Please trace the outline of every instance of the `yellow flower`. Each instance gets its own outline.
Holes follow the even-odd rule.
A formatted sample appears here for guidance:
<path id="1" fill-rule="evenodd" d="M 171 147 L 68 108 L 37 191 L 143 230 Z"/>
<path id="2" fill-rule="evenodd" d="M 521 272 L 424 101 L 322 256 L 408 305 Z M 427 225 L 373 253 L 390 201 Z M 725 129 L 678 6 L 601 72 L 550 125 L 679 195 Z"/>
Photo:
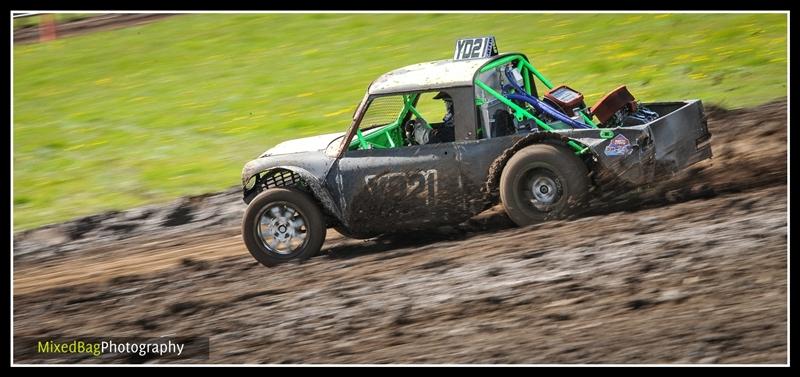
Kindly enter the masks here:
<path id="1" fill-rule="evenodd" d="M 343 114 L 348 112 L 350 109 L 348 108 L 346 108 L 335 112 L 329 113 L 324 114 L 324 117 L 330 117 Z"/>

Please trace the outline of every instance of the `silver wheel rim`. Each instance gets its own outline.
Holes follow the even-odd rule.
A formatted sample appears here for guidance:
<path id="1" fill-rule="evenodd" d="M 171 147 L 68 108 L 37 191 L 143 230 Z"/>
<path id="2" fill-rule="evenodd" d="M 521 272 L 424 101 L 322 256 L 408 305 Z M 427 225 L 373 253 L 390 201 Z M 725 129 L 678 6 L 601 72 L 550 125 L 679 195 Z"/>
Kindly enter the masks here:
<path id="1" fill-rule="evenodd" d="M 558 192 L 555 181 L 549 177 L 545 176 L 535 176 L 532 181 L 531 191 L 535 200 L 542 204 L 549 205 L 554 203 Z"/>
<path id="2" fill-rule="evenodd" d="M 527 171 L 526 178 L 522 182 L 524 194 L 529 202 L 536 210 L 548 212 L 560 201 L 563 194 L 563 188 L 557 176 L 548 169 L 540 168 Z"/>
<path id="3" fill-rule="evenodd" d="M 258 237 L 267 251 L 281 255 L 289 255 L 303 248 L 308 239 L 308 230 L 307 221 L 300 211 L 290 204 L 285 202 L 275 202 L 266 206 L 260 211 L 256 228 L 256 232 Z"/>

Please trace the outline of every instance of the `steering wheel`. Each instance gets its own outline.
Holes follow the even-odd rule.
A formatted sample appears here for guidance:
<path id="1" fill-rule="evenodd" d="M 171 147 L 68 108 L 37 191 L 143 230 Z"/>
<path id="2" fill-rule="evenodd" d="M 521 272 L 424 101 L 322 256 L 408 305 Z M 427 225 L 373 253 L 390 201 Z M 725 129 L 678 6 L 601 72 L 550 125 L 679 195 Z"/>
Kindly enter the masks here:
<path id="1" fill-rule="evenodd" d="M 405 136 L 409 145 L 422 145 L 427 144 L 430 136 L 430 132 L 433 128 L 421 117 L 417 117 L 416 119 L 409 119 L 404 125 Z"/>

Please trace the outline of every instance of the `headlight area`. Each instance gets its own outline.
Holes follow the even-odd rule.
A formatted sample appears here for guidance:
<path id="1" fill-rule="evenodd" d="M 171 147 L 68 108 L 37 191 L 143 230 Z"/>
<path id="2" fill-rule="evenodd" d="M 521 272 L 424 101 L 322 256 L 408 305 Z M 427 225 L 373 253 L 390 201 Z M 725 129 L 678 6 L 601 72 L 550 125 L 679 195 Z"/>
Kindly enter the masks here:
<path id="1" fill-rule="evenodd" d="M 249 191 L 253 189 L 258 181 L 259 175 L 260 174 L 256 174 L 249 178 L 244 187 L 245 191 Z"/>
<path id="2" fill-rule="evenodd" d="M 258 190 L 255 190 L 255 188 L 258 184 L 260 179 L 260 174 L 255 174 L 247 180 L 243 188 L 243 201 L 248 205 L 252 199 L 258 194 Z"/>

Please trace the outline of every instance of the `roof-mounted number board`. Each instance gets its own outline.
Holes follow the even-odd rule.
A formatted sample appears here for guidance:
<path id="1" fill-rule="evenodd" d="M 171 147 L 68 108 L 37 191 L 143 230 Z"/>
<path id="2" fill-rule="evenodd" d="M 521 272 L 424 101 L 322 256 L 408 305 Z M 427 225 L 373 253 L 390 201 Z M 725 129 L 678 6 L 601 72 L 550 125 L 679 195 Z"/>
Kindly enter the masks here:
<path id="1" fill-rule="evenodd" d="M 495 38 L 492 35 L 487 37 L 469 38 L 459 39 L 456 43 L 454 56 L 453 60 L 461 60 L 487 58 L 498 54 Z"/>

